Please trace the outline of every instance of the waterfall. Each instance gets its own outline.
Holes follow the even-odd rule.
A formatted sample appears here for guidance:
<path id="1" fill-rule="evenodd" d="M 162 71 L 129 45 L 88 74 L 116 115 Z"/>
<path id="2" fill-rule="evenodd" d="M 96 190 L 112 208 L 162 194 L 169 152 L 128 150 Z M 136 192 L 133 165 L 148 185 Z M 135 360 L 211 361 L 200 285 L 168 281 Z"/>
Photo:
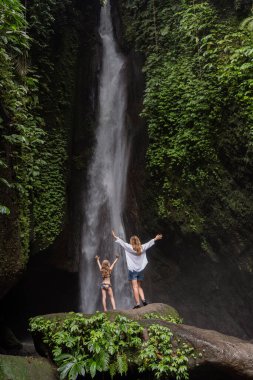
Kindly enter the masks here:
<path id="1" fill-rule="evenodd" d="M 125 237 L 122 219 L 122 214 L 124 205 L 127 173 L 129 158 L 129 144 L 125 127 L 126 97 L 125 58 L 119 51 L 114 38 L 109 0 L 106 5 L 101 8 L 99 33 L 102 41 L 102 67 L 99 82 L 99 88 L 98 123 L 96 133 L 96 144 L 95 149 L 88 172 L 88 188 L 84 203 L 84 224 L 82 232 L 82 251 L 80 272 L 81 310 L 90 313 L 101 308 L 101 291 L 98 286 L 101 282 L 101 276 L 94 258 L 97 254 L 101 260 L 108 258 L 111 263 L 120 249 L 114 242 L 111 233 L 112 228 L 123 238 Z M 127 269 L 124 254 L 121 254 L 118 262 L 114 269 L 112 276 L 112 285 L 117 308 L 128 308 L 131 301 L 131 294 L 127 278 Z"/>

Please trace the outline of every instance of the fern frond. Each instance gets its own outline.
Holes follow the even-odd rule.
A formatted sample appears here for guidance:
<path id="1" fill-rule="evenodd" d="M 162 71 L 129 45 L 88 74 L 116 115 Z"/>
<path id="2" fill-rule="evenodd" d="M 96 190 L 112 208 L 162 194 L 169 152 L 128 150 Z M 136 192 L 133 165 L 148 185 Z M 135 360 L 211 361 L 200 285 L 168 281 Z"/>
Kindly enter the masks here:
<path id="1" fill-rule="evenodd" d="M 127 373 L 128 367 L 127 358 L 125 354 L 120 354 L 118 355 L 117 356 L 117 365 L 118 373 L 119 371 L 120 375 L 122 375 Z"/>
<path id="2" fill-rule="evenodd" d="M 248 17 L 242 21 L 241 26 L 240 24 L 241 29 L 246 29 L 252 32 L 253 32 L 253 14 L 252 16 Z"/>
<path id="3" fill-rule="evenodd" d="M 101 371 L 107 371 L 109 367 L 109 364 L 110 356 L 107 352 L 103 351 L 101 351 L 99 355 L 98 366 L 99 368 L 100 366 Z"/>
<path id="4" fill-rule="evenodd" d="M 115 377 L 116 371 L 116 363 L 114 362 L 110 364 L 109 367 L 109 372 L 112 379 L 113 379 L 114 375 Z"/>

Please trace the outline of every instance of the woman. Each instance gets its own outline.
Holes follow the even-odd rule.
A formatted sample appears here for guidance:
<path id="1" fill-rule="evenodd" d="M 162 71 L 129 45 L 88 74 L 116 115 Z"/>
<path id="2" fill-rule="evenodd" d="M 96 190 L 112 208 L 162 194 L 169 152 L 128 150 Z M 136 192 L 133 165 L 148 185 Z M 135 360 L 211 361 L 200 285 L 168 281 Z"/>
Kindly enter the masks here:
<path id="1" fill-rule="evenodd" d="M 125 251 L 128 270 L 128 279 L 131 283 L 136 304 L 133 309 L 140 307 L 140 298 L 144 306 L 147 305 L 142 287 L 142 282 L 144 279 L 144 269 L 148 262 L 146 255 L 146 250 L 154 245 L 155 241 L 162 239 L 162 235 L 160 234 L 156 235 L 155 238 L 146 243 L 142 245 L 139 238 L 136 236 L 132 236 L 130 239 L 130 244 L 123 241 L 123 240 L 116 236 L 114 231 L 112 231 L 112 236 L 116 239 L 115 242 L 119 244 L 123 247 Z"/>

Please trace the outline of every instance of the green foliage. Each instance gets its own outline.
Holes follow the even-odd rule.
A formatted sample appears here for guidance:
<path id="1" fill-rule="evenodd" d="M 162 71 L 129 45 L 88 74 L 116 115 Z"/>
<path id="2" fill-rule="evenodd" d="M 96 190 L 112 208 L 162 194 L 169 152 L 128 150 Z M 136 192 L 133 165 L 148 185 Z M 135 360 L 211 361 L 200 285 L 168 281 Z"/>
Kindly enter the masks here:
<path id="1" fill-rule="evenodd" d="M 2 201 L 1 214 L 8 215 L 14 206 L 11 200 L 17 193 L 19 214 L 18 222 L 22 246 L 22 255 L 27 261 L 30 240 L 36 240 L 36 246 L 42 249 L 51 244 L 62 229 L 66 208 L 66 184 L 68 172 L 68 165 L 69 135 L 73 119 L 71 112 L 75 82 L 75 77 L 77 54 L 79 43 L 78 31 L 80 19 L 79 13 L 70 0 L 59 2 L 55 0 L 29 1 L 26 10 L 19 0 L 6 0 L 0 7 L 0 126 L 3 139 L 0 146 L 0 183 L 3 187 L 6 195 Z M 55 49 L 56 41 L 59 49 Z"/>
<path id="2" fill-rule="evenodd" d="M 85 376 L 85 367 L 84 363 L 85 363 L 86 356 L 82 355 L 72 356 L 74 355 L 68 354 L 63 354 L 56 358 L 56 363 L 58 363 L 62 366 L 59 367 L 60 377 L 60 379 L 64 379 L 67 377 L 71 380 L 75 380 L 79 374 L 80 375 Z"/>
<path id="3" fill-rule="evenodd" d="M 224 237 L 224 232 L 243 230 L 249 225 L 253 212 L 253 198 L 251 189 L 252 177 L 252 166 L 253 84 L 252 33 L 241 29 L 234 19 L 220 20 L 217 11 L 206 1 L 197 1 L 159 2 L 135 0 L 121 3 L 126 41 L 146 55 L 145 67 L 146 83 L 143 116 L 147 121 L 149 140 L 149 146 L 147 154 L 147 167 L 151 177 L 154 196 L 157 200 L 157 212 L 164 221 L 176 224 L 184 234 L 194 234 L 213 245 L 213 235 Z"/>
<path id="4" fill-rule="evenodd" d="M 20 213 L 20 226 L 23 258 L 27 258 L 29 240 L 30 218 L 29 214 L 30 192 L 34 185 L 36 174 L 40 171 L 41 167 L 39 155 L 39 150 L 43 142 L 44 133 L 42 129 L 43 122 L 38 113 L 38 81 L 31 68 L 28 67 L 27 60 L 28 52 L 30 44 L 30 39 L 27 33 L 27 23 L 25 19 L 25 10 L 22 4 L 17 0 L 7 0 L 1 4 L 0 11 L 0 89 L 1 107 L 0 124 L 2 139 L 0 146 L 1 170 L 1 182 L 5 187 L 4 191 L 9 194 L 10 199 L 12 193 L 17 193 Z M 1 209 L 7 214 L 9 209 L 11 213 L 12 205 Z"/>
<path id="5" fill-rule="evenodd" d="M 59 2 L 55 0 L 44 0 L 39 2 L 33 0 L 28 7 L 28 15 L 30 32 L 33 37 L 33 43 L 31 51 L 33 62 L 40 74 L 39 88 L 40 92 L 39 97 L 47 133 L 44 146 L 41 150 L 41 158 L 45 162 L 34 187 L 32 208 L 33 214 L 33 238 L 38 246 L 43 249 L 50 245 L 59 234 L 62 228 L 66 211 L 66 184 L 68 176 L 68 161 L 71 129 L 73 122 L 72 110 L 75 86 L 76 64 L 78 55 L 79 39 L 78 32 L 80 15 L 70 0 Z M 55 49 L 55 41 L 60 48 Z M 76 20 L 74 26 L 72 20 Z"/>
<path id="6" fill-rule="evenodd" d="M 246 29 L 250 31 L 251 32 L 253 32 L 253 7 L 252 5 L 251 14 L 250 16 L 245 18 L 241 23 L 240 27 L 242 28 L 240 29 Z"/>
<path id="7" fill-rule="evenodd" d="M 152 371 L 157 379 L 172 377 L 174 380 L 189 379 L 188 368 L 188 362 L 190 357 L 194 358 L 194 352 L 192 347 L 185 343 L 179 342 L 181 341 L 173 342 L 173 333 L 166 327 L 158 325 L 151 325 L 148 329 L 149 338 L 143 345 L 140 355 L 142 362 L 140 369 L 141 372 L 146 371 Z"/>
<path id="8" fill-rule="evenodd" d="M 45 141 L 45 145 L 41 151 L 43 160 L 49 164 L 43 166 L 40 175 L 37 179 L 33 194 L 33 211 L 34 223 L 33 238 L 40 246 L 44 248 L 54 241 L 55 237 L 60 233 L 64 219 L 65 193 L 65 184 L 66 180 L 65 175 L 66 171 L 65 164 L 66 166 L 67 156 L 66 137 L 63 130 L 54 128 L 56 129 L 51 130 Z"/>
<path id="9" fill-rule="evenodd" d="M 113 322 L 110 322 L 105 314 L 99 313 L 90 318 L 86 318 L 81 314 L 70 313 L 68 317 L 63 321 L 47 321 L 42 318 L 38 318 L 32 319 L 30 325 L 31 331 L 42 333 L 44 338 L 44 342 L 52 349 L 53 358 L 58 365 L 62 378 L 76 379 L 78 374 L 90 374 L 92 378 L 99 372 L 109 372 L 113 378 L 116 373 L 125 374 L 128 368 L 128 361 L 132 354 L 132 351 L 141 346 L 141 340 L 142 328 L 139 324 L 121 316 L 117 316 Z"/>
<path id="10" fill-rule="evenodd" d="M 57 318 L 49 320 L 39 316 L 30 320 L 30 328 L 32 332 L 42 337 L 44 342 L 49 348 L 54 360 L 58 365 L 61 378 L 74 380 L 80 375 L 90 375 L 93 379 L 98 372 L 108 372 L 112 378 L 117 374 L 123 375 L 127 373 L 129 366 L 137 366 L 140 372 L 151 371 L 158 378 L 166 376 L 175 375 L 178 380 L 187 379 L 188 367 L 188 357 L 193 357 L 193 349 L 187 345 L 178 341 L 173 342 L 173 335 L 169 329 L 158 325 L 151 325 L 147 330 L 149 337 L 148 341 L 143 341 L 143 327 L 138 323 L 119 315 L 115 317 L 114 321 L 109 321 L 107 314 L 97 313 L 93 316 L 88 318 L 81 314 L 69 313 L 67 317 L 63 320 Z"/>

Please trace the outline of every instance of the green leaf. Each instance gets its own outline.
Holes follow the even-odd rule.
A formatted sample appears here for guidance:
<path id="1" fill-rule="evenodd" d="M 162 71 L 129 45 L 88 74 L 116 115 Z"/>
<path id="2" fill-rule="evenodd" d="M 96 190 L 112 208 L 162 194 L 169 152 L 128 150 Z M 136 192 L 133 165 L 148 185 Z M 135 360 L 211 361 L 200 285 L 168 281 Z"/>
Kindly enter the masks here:
<path id="1" fill-rule="evenodd" d="M 94 378 L 96 374 L 97 368 L 97 364 L 96 362 L 92 362 L 92 364 L 90 366 L 89 370 L 92 378 Z"/>
<path id="2" fill-rule="evenodd" d="M 0 182 L 1 182 L 9 188 L 11 188 L 11 184 L 5 179 L 4 178 L 0 178 Z"/>

